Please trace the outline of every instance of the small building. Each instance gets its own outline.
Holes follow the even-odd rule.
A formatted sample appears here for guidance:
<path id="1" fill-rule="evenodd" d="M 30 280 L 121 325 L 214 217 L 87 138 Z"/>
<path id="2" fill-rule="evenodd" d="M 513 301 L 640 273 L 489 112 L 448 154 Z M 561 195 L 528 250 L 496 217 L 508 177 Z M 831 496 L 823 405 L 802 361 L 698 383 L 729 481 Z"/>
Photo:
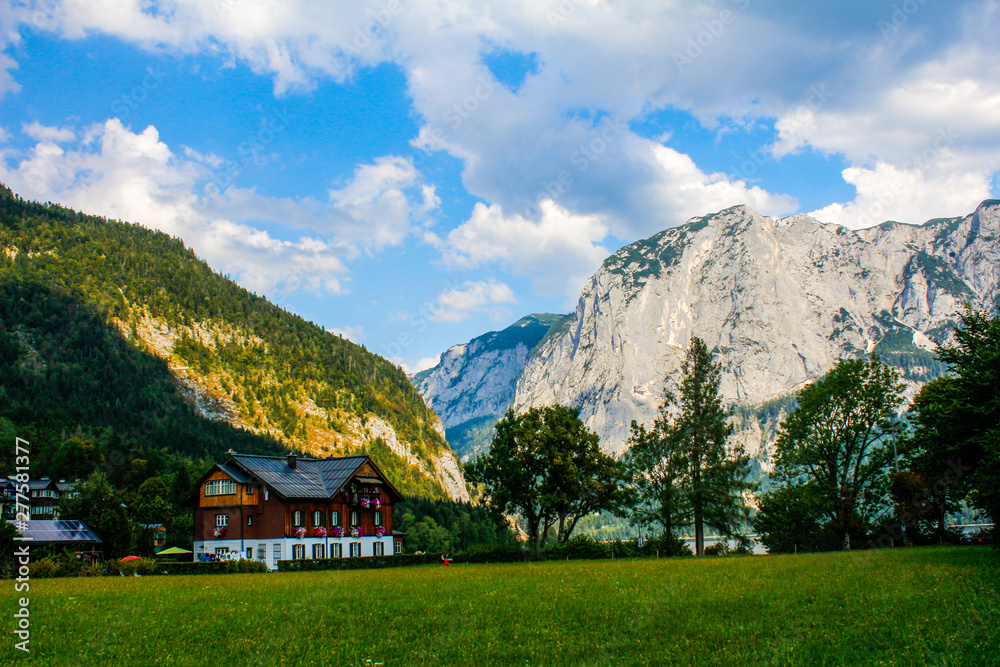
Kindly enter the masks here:
<path id="1" fill-rule="evenodd" d="M 99 555 L 103 558 L 103 542 L 86 524 L 78 520 L 31 520 L 27 521 L 9 521 L 23 538 L 24 543 L 30 543 L 30 549 L 34 550 L 41 546 L 54 544 L 60 547 L 73 550 L 84 556 L 95 557 Z"/>
<path id="2" fill-rule="evenodd" d="M 370 457 L 366 455 L 317 459 L 289 455 L 285 457 L 247 455 L 231 452 L 224 463 L 215 465 L 198 483 L 186 502 L 194 507 L 194 551 L 196 560 L 206 557 L 226 558 L 237 552 L 245 558 L 261 561 L 272 570 L 284 559 L 368 557 L 399 553 L 402 547 L 401 536 L 394 536 L 392 528 L 392 509 L 403 498 Z"/>
<path id="3" fill-rule="evenodd" d="M 150 524 L 144 523 L 138 523 L 139 527 L 144 531 L 151 531 L 152 535 L 154 551 L 157 553 L 166 548 L 167 527 L 161 523 L 154 523 Z"/>

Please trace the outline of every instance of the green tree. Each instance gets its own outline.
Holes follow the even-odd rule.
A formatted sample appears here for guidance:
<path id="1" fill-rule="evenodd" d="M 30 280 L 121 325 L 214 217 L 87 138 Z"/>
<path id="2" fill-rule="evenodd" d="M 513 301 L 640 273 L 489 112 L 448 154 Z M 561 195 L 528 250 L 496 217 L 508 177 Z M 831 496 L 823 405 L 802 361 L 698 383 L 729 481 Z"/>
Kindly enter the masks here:
<path id="1" fill-rule="evenodd" d="M 132 514 L 137 522 L 147 524 L 160 523 L 167 524 L 177 512 L 171 501 L 171 489 L 162 478 L 157 476 L 149 478 L 140 485 L 131 504 Z"/>
<path id="2" fill-rule="evenodd" d="M 520 515 L 526 523 L 530 549 L 537 555 L 547 539 L 550 529 L 558 525 L 556 539 L 568 540 L 580 516 L 605 509 L 617 509 L 621 502 L 621 468 L 613 459 L 600 451 L 598 437 L 587 430 L 580 420 L 578 409 L 559 406 L 531 409 L 519 416 L 510 410 L 496 425 L 490 452 L 467 467 L 467 476 L 472 483 L 482 485 L 484 502 L 497 515 Z"/>
<path id="3" fill-rule="evenodd" d="M 801 390 L 798 395 L 798 408 L 782 421 L 776 445 L 777 454 L 775 464 L 776 478 L 786 483 L 800 483 L 803 479 L 814 485 L 816 502 L 834 523 L 844 549 L 850 549 L 852 532 L 858 535 L 865 521 L 862 510 L 869 506 L 878 486 L 886 483 L 885 472 L 894 454 L 888 443 L 901 432 L 901 424 L 896 412 L 902 403 L 903 388 L 896 370 L 883 364 L 874 356 L 869 360 L 842 360 L 823 378 Z"/>
<path id="4" fill-rule="evenodd" d="M 752 522 L 753 529 L 758 533 L 760 542 L 772 553 L 787 553 L 835 550 L 838 546 L 839 535 L 832 520 L 822 506 L 822 494 L 818 493 L 816 483 L 809 482 L 802 484 L 789 484 L 765 495 L 760 501 L 757 513 Z"/>
<path id="5" fill-rule="evenodd" d="M 683 374 L 680 391 L 679 414 L 669 430 L 683 464 L 682 484 L 695 532 L 696 555 L 704 556 L 704 525 L 709 525 L 728 535 L 733 535 L 740 521 L 748 517 L 748 510 L 742 494 L 754 487 L 746 481 L 749 470 L 749 458 L 740 447 L 727 454 L 726 443 L 733 427 L 728 422 L 729 412 L 723 408 L 720 390 L 721 366 L 713 361 L 711 353 L 703 341 L 695 336 L 691 342 L 681 369 Z"/>
<path id="6" fill-rule="evenodd" d="M 909 414 L 916 427 L 908 444 L 912 469 L 943 491 L 935 497 L 938 513 L 938 532 L 944 536 L 944 510 L 954 508 L 956 502 L 964 498 L 995 521 L 1000 517 L 1000 379 L 1000 317 L 973 310 L 967 306 L 955 331 L 953 344 L 938 346 L 939 357 L 949 366 L 949 375 L 926 385 L 914 400 Z"/>
<path id="7" fill-rule="evenodd" d="M 630 513 L 630 523 L 649 528 L 660 527 L 664 535 L 673 536 L 675 527 L 684 524 L 689 513 L 680 484 L 684 468 L 684 460 L 673 434 L 669 414 L 670 396 L 662 405 L 651 429 L 632 420 L 629 448 L 623 459 L 629 484 L 633 492 Z"/>
<path id="8" fill-rule="evenodd" d="M 132 541 L 132 527 L 120 497 L 102 473 L 96 472 L 79 484 L 74 497 L 61 501 L 60 517 L 64 519 L 82 521 L 96 533 L 103 541 L 106 555 L 112 558 L 126 556 Z"/>

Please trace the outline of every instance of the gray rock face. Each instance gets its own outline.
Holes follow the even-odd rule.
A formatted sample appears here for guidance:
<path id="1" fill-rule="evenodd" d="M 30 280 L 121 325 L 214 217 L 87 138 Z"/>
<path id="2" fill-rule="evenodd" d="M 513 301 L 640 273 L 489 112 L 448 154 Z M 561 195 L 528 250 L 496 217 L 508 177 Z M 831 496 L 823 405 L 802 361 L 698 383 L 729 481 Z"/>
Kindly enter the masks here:
<path id="1" fill-rule="evenodd" d="M 453 449 L 465 460 L 476 454 L 488 445 L 493 426 L 512 404 L 516 382 L 532 350 L 546 334 L 554 322 L 560 321 L 567 316 L 547 314 L 537 314 L 525 317 L 502 331 L 487 333 L 465 344 L 453 346 L 442 355 L 439 364 L 433 368 L 414 375 L 411 379 L 429 407 L 440 416 L 446 429 L 446 436 Z"/>
<path id="2" fill-rule="evenodd" d="M 722 394 L 732 405 L 757 406 L 778 400 L 828 372 L 839 359 L 874 352 L 901 370 L 911 392 L 945 370 L 933 354 L 934 344 L 948 336 L 964 303 L 991 308 L 1000 301 L 1000 201 L 987 201 L 965 218 L 931 220 L 920 227 L 891 222 L 857 232 L 802 215 L 776 220 L 739 206 L 686 223 L 625 247 L 609 257 L 584 288 L 574 315 L 534 350 L 517 379 L 513 406 L 518 410 L 557 403 L 581 407 L 586 425 L 600 436 L 604 449 L 619 454 L 627 447 L 630 421 L 651 422 L 667 388 L 679 382 L 681 361 L 692 336 L 699 336 L 713 349 L 723 368 Z M 740 425 L 749 449 L 767 449 L 766 429 L 748 422 Z M 448 425 L 450 407 L 432 405 Z M 487 405 L 491 399 L 479 391 L 477 401 Z"/>

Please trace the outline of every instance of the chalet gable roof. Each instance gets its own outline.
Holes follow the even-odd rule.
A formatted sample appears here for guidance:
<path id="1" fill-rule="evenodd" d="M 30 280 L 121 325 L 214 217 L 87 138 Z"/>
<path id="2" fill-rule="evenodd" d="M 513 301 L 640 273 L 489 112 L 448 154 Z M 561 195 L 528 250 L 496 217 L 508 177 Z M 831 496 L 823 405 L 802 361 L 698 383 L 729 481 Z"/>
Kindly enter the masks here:
<path id="1" fill-rule="evenodd" d="M 223 464 L 216 466 L 238 481 L 245 482 L 251 479 L 259 480 L 284 498 L 315 499 L 329 499 L 342 489 L 367 463 L 390 493 L 399 500 L 403 498 L 371 459 L 366 455 L 317 459 L 294 457 L 295 465 L 291 465 L 292 457 L 247 455 L 230 452 L 230 458 Z"/>

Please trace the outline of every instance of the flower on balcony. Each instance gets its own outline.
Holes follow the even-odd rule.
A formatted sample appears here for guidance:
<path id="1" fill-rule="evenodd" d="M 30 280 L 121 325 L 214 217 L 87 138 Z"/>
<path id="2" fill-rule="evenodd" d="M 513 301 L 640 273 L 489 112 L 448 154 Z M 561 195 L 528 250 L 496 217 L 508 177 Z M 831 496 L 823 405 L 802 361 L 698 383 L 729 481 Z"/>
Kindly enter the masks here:
<path id="1" fill-rule="evenodd" d="M 354 537 L 359 537 L 363 536 L 363 532 L 361 528 L 358 526 L 354 526 L 351 530 L 351 536 Z"/>
<path id="2" fill-rule="evenodd" d="M 360 504 L 362 508 L 366 508 L 369 506 L 370 502 L 368 498 L 363 498 L 360 500 Z"/>
<path id="3" fill-rule="evenodd" d="M 226 527 L 216 527 L 213 533 L 214 537 L 219 538 L 224 536 L 226 532 Z"/>
<path id="4" fill-rule="evenodd" d="M 384 527 L 380 526 L 376 528 L 375 533 L 376 536 L 381 537 L 385 535 L 386 531 Z"/>
<path id="5" fill-rule="evenodd" d="M 378 498 L 375 499 L 371 501 L 371 506 L 375 509 L 379 509 L 381 506 L 381 500 Z"/>
<path id="6" fill-rule="evenodd" d="M 306 529 L 300 526 L 293 529 L 293 536 L 297 538 L 303 538 L 306 534 Z"/>
<path id="7" fill-rule="evenodd" d="M 325 537 L 327 534 L 327 530 L 324 526 L 319 526 L 313 529 L 313 535 L 317 537 Z"/>
<path id="8" fill-rule="evenodd" d="M 330 531 L 333 537 L 337 537 L 338 538 L 344 536 L 344 529 L 340 526 L 334 526 Z"/>

